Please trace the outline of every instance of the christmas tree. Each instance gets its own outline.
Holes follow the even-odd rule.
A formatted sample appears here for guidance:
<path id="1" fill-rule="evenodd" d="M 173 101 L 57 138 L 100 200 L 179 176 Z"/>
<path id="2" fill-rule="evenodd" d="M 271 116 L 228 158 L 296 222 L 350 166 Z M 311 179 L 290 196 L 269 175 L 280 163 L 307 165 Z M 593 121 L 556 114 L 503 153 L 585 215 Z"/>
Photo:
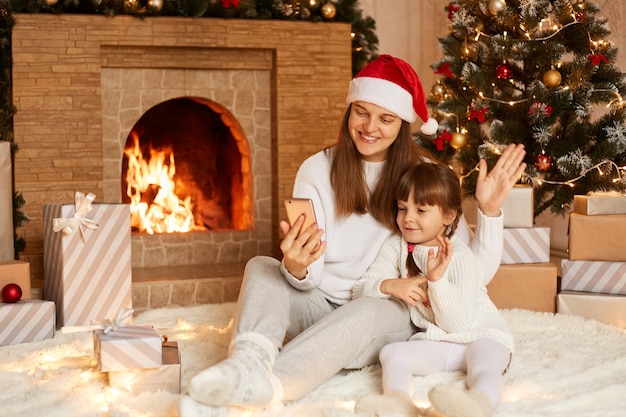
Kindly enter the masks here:
<path id="1" fill-rule="evenodd" d="M 623 193 L 626 188 L 624 169 L 626 158 L 625 93 L 624 76 L 615 65 L 617 50 L 607 37 L 611 34 L 606 19 L 599 17 L 598 5 L 586 0 L 461 0 L 448 6 L 449 34 L 439 40 L 444 57 L 431 66 L 440 78 L 432 88 L 428 103 L 440 126 L 436 136 L 415 135 L 416 141 L 431 150 L 437 158 L 451 165 L 461 175 L 464 190 L 469 196 L 474 194 L 478 159 L 483 157 L 492 165 L 502 150 L 510 143 L 524 143 L 527 152 L 526 159 L 528 166 L 522 180 L 534 186 L 535 216 L 548 209 L 555 213 L 563 214 L 575 195 L 596 191 L 617 191 Z"/>

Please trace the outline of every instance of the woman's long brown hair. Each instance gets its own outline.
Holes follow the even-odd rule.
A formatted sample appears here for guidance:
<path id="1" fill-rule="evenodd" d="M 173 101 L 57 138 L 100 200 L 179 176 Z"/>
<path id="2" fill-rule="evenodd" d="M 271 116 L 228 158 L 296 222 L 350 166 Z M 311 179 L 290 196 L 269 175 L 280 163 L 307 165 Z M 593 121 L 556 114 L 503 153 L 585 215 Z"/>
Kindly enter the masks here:
<path id="1" fill-rule="evenodd" d="M 354 213 L 359 214 L 371 213 L 373 217 L 392 230 L 397 230 L 395 217 L 396 203 L 394 187 L 408 168 L 427 159 L 433 160 L 428 151 L 415 143 L 412 136 L 410 124 L 403 120 L 397 138 L 387 151 L 387 156 L 384 167 L 376 185 L 370 196 L 365 180 L 363 161 L 350 136 L 348 128 L 348 121 L 352 107 L 350 104 L 345 113 L 340 130 L 338 143 L 335 148 L 335 152 L 331 167 L 331 184 L 334 191 L 336 203 L 336 214 L 338 218 L 344 218 Z M 326 153 L 330 152 L 332 148 L 327 148 Z"/>

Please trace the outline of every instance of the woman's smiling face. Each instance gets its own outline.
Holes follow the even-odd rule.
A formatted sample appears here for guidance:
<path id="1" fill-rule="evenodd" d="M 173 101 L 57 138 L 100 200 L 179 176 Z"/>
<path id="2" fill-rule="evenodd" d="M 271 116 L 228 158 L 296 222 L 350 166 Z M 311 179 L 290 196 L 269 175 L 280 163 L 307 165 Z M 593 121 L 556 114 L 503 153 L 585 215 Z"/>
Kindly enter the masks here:
<path id="1" fill-rule="evenodd" d="M 385 160 L 388 149 L 398 136 L 402 123 L 402 119 L 393 113 L 383 108 L 373 104 L 361 101 L 355 101 L 352 105 L 348 123 L 348 128 L 351 138 L 362 158 L 370 162 L 380 162 Z"/>

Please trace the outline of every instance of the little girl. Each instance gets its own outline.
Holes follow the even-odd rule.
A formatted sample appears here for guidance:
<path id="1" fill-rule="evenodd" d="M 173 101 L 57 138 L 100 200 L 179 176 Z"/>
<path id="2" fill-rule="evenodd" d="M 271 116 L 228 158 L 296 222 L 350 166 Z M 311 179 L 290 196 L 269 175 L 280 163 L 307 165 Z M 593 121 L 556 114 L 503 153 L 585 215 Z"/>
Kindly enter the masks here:
<path id="1" fill-rule="evenodd" d="M 491 277 L 485 276 L 481 263 L 465 243 L 453 235 L 462 212 L 461 206 L 462 196 L 458 177 L 449 167 L 436 163 L 421 163 L 412 167 L 401 179 L 396 191 L 397 207 L 396 221 L 399 232 L 386 240 L 373 263 L 353 288 L 353 297 L 399 298 L 411 306 L 410 314 L 417 331 L 408 341 L 392 343 L 383 347 L 379 356 L 382 367 L 383 391 L 385 395 L 365 397 L 356 404 L 357 411 L 369 415 L 420 415 L 412 401 L 413 377 L 443 372 L 466 371 L 466 390 L 453 385 L 437 385 L 429 391 L 428 396 L 432 406 L 447 417 L 488 417 L 501 400 L 503 385 L 502 376 L 509 363 L 514 346 L 513 338 L 503 318 L 488 296 L 485 285 Z"/>

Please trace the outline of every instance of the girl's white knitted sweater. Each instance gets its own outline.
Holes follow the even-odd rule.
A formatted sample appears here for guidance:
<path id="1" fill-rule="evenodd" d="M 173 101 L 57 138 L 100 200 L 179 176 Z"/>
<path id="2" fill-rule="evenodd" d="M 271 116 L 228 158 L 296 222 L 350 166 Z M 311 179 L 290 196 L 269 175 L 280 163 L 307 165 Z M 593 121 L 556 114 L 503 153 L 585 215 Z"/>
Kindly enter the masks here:
<path id="1" fill-rule="evenodd" d="M 325 230 L 323 238 L 327 243 L 325 253 L 309 267 L 306 277 L 300 280 L 292 276 L 281 263 L 281 271 L 290 284 L 296 288 L 303 290 L 320 289 L 329 301 L 341 305 L 352 299 L 352 288 L 374 260 L 384 241 L 393 233 L 369 214 L 353 214 L 345 218 L 339 219 L 335 216 L 335 197 L 330 181 L 331 160 L 333 152 L 320 151 L 305 160 L 299 169 L 295 180 L 293 196 L 312 199 L 319 227 Z M 475 236 L 471 239 L 470 246 L 475 254 L 485 262 L 486 276 L 492 277 L 499 266 L 503 247 L 503 228 L 502 217 L 486 217 L 479 211 Z M 365 177 L 369 188 L 374 189 L 385 162 L 374 163 L 363 161 Z M 472 234 L 464 220 L 459 226 L 456 233 L 466 241 L 470 241 Z"/>
<path id="2" fill-rule="evenodd" d="M 514 340 L 506 322 L 489 297 L 484 283 L 488 278 L 480 261 L 471 251 L 468 246 L 454 235 L 451 239 L 453 250 L 451 262 L 442 277 L 437 282 L 428 282 L 427 292 L 430 306 L 420 303 L 413 307 L 409 307 L 412 321 L 420 330 L 411 339 L 420 339 L 461 343 L 469 343 L 481 338 L 492 338 L 503 344 L 512 352 L 514 348 Z M 392 235 L 384 242 L 376 259 L 353 288 L 353 298 L 368 297 L 390 298 L 379 290 L 383 280 L 397 278 L 406 278 L 408 274 L 406 263 L 408 252 L 407 242 L 399 235 Z M 427 254 L 431 248 L 437 253 L 438 247 L 415 245 L 413 256 L 416 263 L 425 276 L 427 272 Z"/>

